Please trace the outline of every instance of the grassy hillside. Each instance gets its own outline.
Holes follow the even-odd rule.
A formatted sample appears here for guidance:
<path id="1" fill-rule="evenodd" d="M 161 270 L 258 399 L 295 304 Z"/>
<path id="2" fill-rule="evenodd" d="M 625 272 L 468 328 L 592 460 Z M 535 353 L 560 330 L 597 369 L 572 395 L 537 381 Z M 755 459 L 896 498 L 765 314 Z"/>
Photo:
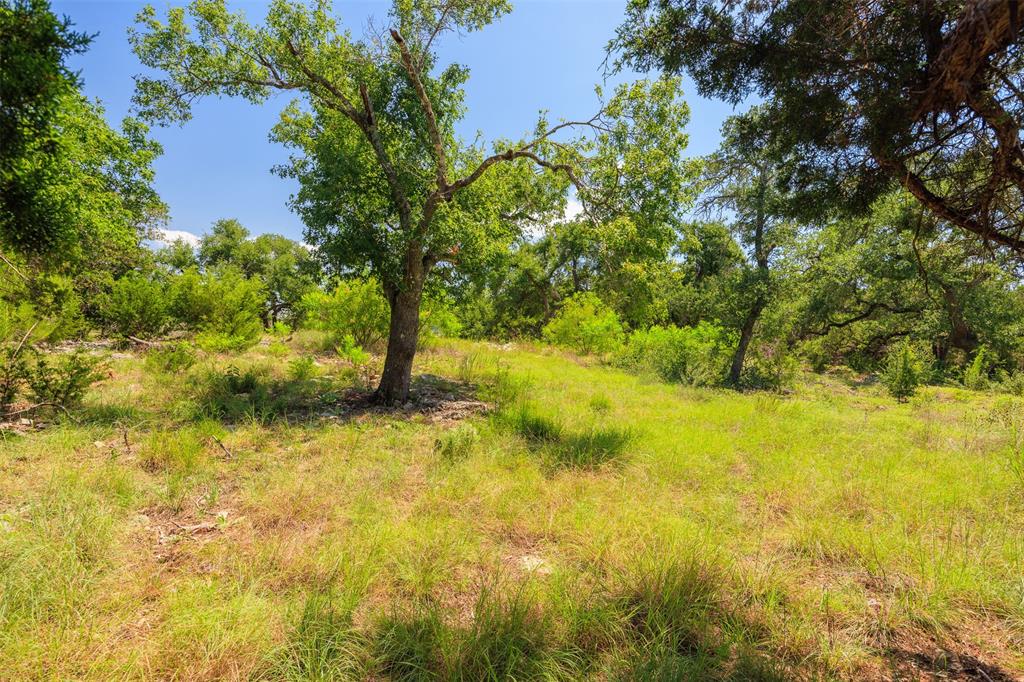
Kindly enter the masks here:
<path id="1" fill-rule="evenodd" d="M 658 383 L 542 349 L 453 342 L 422 354 L 417 369 L 424 403 L 395 414 L 370 410 L 344 391 L 352 381 L 339 360 L 323 356 L 314 367 L 278 342 L 239 357 L 206 359 L 188 370 L 162 371 L 152 359 L 127 354 L 111 361 L 111 377 L 90 394 L 83 419 L 3 434 L 0 449 L 0 673 L 5 679 L 569 679 L 930 679 L 1017 679 L 1024 675 L 1024 405 L 1008 398 L 948 389 L 926 389 L 908 405 L 899 405 L 873 387 L 811 377 L 793 395 L 694 390 Z"/>

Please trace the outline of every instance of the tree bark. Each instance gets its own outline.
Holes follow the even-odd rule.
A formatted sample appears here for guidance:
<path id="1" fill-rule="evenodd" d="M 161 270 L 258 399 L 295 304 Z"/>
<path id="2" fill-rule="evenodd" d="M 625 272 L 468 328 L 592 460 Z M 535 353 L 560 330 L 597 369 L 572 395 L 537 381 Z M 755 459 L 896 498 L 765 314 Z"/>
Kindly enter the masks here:
<path id="1" fill-rule="evenodd" d="M 729 375 L 729 381 L 732 386 L 739 386 L 745 361 L 745 356 L 753 336 L 753 332 L 756 324 L 764 307 L 764 303 L 762 298 L 759 294 L 747 315 L 742 326 L 738 345 L 734 353 Z"/>
<path id="2" fill-rule="evenodd" d="M 375 395 L 378 402 L 385 405 L 397 405 L 406 402 L 409 398 L 412 368 L 418 340 L 420 306 L 422 291 L 421 286 L 415 289 L 402 289 L 388 297 L 391 309 L 389 333 L 386 356 L 380 382 Z"/>
<path id="3" fill-rule="evenodd" d="M 769 282 L 769 248 L 765 243 L 765 234 L 768 218 L 765 208 L 768 177 L 766 169 L 760 167 L 758 177 L 757 204 L 754 228 L 754 255 L 756 266 L 757 288 L 754 300 L 742 326 L 738 345 L 734 353 L 729 375 L 729 382 L 734 387 L 739 387 L 746 354 L 757 322 L 767 303 L 767 289 Z"/>

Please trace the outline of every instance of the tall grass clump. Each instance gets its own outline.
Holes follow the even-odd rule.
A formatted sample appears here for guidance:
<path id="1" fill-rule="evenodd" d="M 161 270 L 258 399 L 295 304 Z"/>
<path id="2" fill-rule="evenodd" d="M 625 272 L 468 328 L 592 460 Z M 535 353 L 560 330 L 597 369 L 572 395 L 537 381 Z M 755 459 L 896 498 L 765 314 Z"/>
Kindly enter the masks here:
<path id="1" fill-rule="evenodd" d="M 578 432 L 564 434 L 561 442 L 554 452 L 554 463 L 559 466 L 574 468 L 595 468 L 619 458 L 633 438 L 633 432 L 629 429 L 612 425 L 603 427 L 595 426 Z"/>
<path id="2" fill-rule="evenodd" d="M 376 624 L 372 653 L 376 669 L 393 682 L 412 682 L 423 680 L 440 679 L 444 664 L 443 640 L 448 633 L 437 608 L 422 607 L 408 614 L 394 614 L 383 619 Z"/>
<path id="3" fill-rule="evenodd" d="M 337 399 L 338 395 L 330 378 L 321 376 L 318 369 L 311 359 L 297 358 L 288 363 L 284 376 L 278 376 L 270 365 L 256 364 L 243 366 L 232 364 L 224 368 L 208 368 L 190 376 L 190 389 L 196 417 L 218 419 L 230 422 L 251 421 L 267 423 L 280 419 L 307 417 L 318 405 L 329 404 Z"/>
<path id="4" fill-rule="evenodd" d="M 353 613 L 358 601 L 354 596 L 339 594 L 332 590 L 315 590 L 307 596 L 300 616 L 290 635 L 288 643 L 276 654 L 276 659 L 266 672 L 257 678 L 267 680 L 308 681 L 327 682 L 337 680 L 362 679 L 367 659 L 367 647 L 364 637 L 358 633 L 353 625 Z"/>
<path id="5" fill-rule="evenodd" d="M 692 327 L 654 327 L 634 332 L 620 352 L 615 356 L 615 364 L 633 372 L 654 374 L 663 381 L 687 384 L 693 386 L 713 386 L 721 384 L 725 379 L 734 343 L 733 335 L 720 326 L 707 322 L 702 322 Z"/>
<path id="6" fill-rule="evenodd" d="M 557 443 L 563 435 L 563 427 L 559 422 L 552 418 L 539 412 L 532 404 L 524 402 L 500 412 L 499 418 L 507 428 L 520 436 L 532 445 L 539 445 Z"/>
<path id="7" fill-rule="evenodd" d="M 552 637 L 550 624 L 532 598 L 527 586 L 523 585 L 508 593 L 503 593 L 496 583 L 484 586 L 474 606 L 472 624 L 456 636 L 449 665 L 449 678 L 459 680 L 481 680 L 494 681 L 514 679 L 531 679 L 540 674 Z"/>
<path id="8" fill-rule="evenodd" d="M 112 561 L 114 548 L 115 516 L 86 479 L 77 473 L 66 473 L 55 477 L 38 497 L 23 501 L 20 514 L 4 514 L 0 519 L 4 525 L 0 537 L 0 628 L 5 638 L 14 632 L 13 628 L 22 623 L 38 625 L 47 622 L 69 624 L 82 613 L 82 605 L 89 599 L 97 585 L 103 569 Z"/>
<path id="9" fill-rule="evenodd" d="M 480 440 L 479 432 L 473 424 L 463 423 L 441 435 L 435 442 L 435 450 L 441 458 L 449 462 L 454 462 L 467 458 Z"/>
<path id="10" fill-rule="evenodd" d="M 780 681 L 786 679 L 783 673 L 754 652 L 749 642 L 759 639 L 752 627 L 730 607 L 726 599 L 728 576 L 712 559 L 695 550 L 687 555 L 647 557 L 640 560 L 624 575 L 613 601 L 625 624 L 629 652 L 622 660 L 623 678 L 637 680 L 707 680 L 711 679 Z"/>

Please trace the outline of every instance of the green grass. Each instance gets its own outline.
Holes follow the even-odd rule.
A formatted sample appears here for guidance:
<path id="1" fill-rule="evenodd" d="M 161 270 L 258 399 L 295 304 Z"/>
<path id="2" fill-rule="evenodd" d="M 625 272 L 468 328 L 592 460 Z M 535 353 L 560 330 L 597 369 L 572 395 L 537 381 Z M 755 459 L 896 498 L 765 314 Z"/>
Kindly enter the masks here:
<path id="1" fill-rule="evenodd" d="M 875 388 L 809 375 L 791 395 L 687 389 L 651 381 L 539 347 L 448 342 L 420 355 L 417 370 L 470 386 L 494 410 L 457 421 L 426 415 L 344 411 L 345 372 L 339 360 L 278 343 L 232 357 L 202 356 L 181 372 L 166 372 L 140 356 L 113 361 L 113 376 L 88 395 L 80 423 L 63 422 L 27 436 L 0 436 L 0 669 L 9 679 L 468 680 L 494 679 L 641 680 L 914 679 L 906 660 L 940 671 L 952 660 L 980 660 L 992 679 L 1024 675 L 1024 478 L 1022 468 L 1023 400 L 935 387 L 902 406 Z"/>

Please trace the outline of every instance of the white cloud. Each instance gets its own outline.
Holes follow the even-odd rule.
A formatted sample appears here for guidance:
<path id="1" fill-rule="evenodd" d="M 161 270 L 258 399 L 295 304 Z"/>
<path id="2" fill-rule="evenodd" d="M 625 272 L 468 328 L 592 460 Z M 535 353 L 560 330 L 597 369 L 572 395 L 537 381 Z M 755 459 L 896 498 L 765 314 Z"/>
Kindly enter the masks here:
<path id="1" fill-rule="evenodd" d="M 563 216 L 563 220 L 566 221 L 572 220 L 580 215 L 583 211 L 583 206 L 577 199 L 568 199 Z"/>
<path id="2" fill-rule="evenodd" d="M 179 230 L 166 230 L 159 230 L 159 236 L 153 241 L 159 244 L 168 245 L 178 240 L 181 240 L 193 247 L 197 247 L 200 242 L 200 237 L 190 232 Z"/>

